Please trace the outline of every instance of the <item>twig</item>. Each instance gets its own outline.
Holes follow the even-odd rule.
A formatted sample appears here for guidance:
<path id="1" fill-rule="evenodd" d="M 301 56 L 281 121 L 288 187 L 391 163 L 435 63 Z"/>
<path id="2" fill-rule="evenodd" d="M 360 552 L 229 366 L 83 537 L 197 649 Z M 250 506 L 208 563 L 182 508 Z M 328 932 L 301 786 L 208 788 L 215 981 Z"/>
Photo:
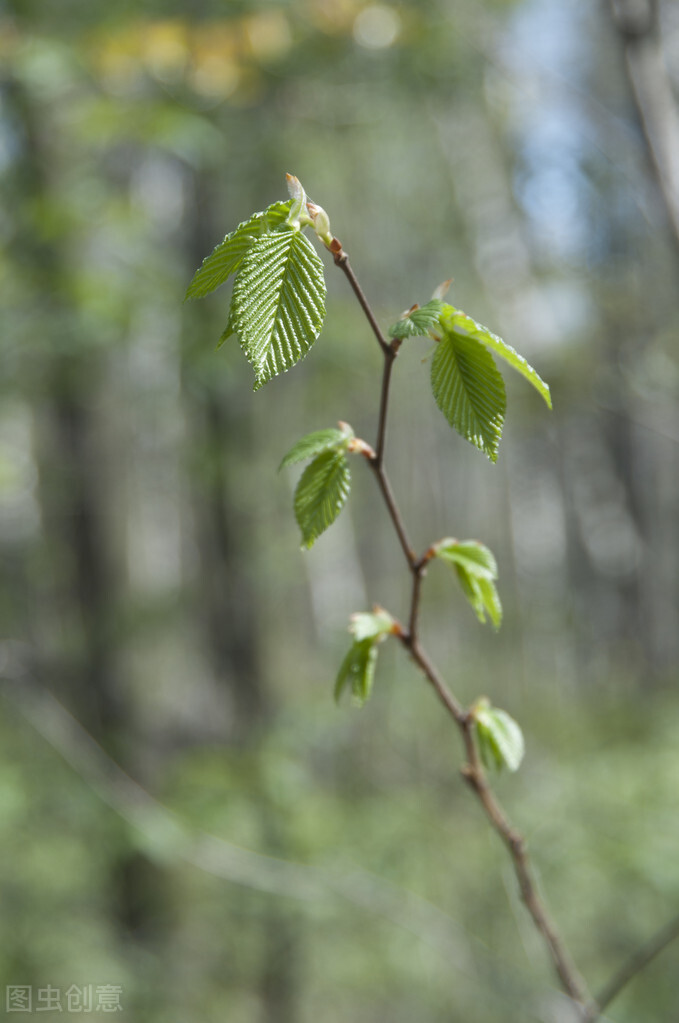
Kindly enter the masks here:
<path id="1" fill-rule="evenodd" d="M 439 699 L 460 730 L 468 762 L 462 767 L 462 775 L 480 802 L 492 826 L 509 850 L 523 901 L 547 947 L 562 987 L 582 1011 L 587 1020 L 597 1018 L 586 1014 L 596 1011 L 588 990 L 554 925 L 539 894 L 523 836 L 514 828 L 490 788 L 478 754 L 474 738 L 474 719 L 450 691 L 420 644 L 418 632 L 418 617 L 422 583 L 429 560 L 435 555 L 431 546 L 419 560 L 412 549 L 384 467 L 389 390 L 393 364 L 400 342 L 387 342 L 349 264 L 348 258 L 338 241 L 333 255 L 339 268 L 343 270 L 363 309 L 383 352 L 384 358 L 377 440 L 375 454 L 368 459 L 376 477 L 412 576 L 411 600 L 407 630 L 401 629 L 397 634 L 402 643 L 434 689 Z"/>
<path id="2" fill-rule="evenodd" d="M 679 937 L 679 915 L 677 915 L 636 951 L 627 960 L 600 992 L 596 1000 L 596 1004 L 585 1017 L 584 1023 L 594 1023 L 628 983 L 638 974 L 671 943 Z"/>
<path id="3" fill-rule="evenodd" d="M 333 239 L 333 244 L 330 248 L 336 265 L 343 271 L 349 282 L 381 348 L 385 355 L 389 345 L 380 328 L 368 302 L 349 263 L 348 256 L 337 239 Z"/>

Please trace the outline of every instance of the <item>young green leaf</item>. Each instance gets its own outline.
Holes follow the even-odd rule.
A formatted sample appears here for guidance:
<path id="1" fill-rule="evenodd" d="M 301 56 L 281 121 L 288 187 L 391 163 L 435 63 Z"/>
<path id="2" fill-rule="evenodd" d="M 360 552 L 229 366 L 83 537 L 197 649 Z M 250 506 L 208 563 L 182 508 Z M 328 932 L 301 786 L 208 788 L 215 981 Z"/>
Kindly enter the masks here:
<path id="1" fill-rule="evenodd" d="M 445 332 L 473 338 L 489 348 L 502 358 L 530 383 L 542 396 L 548 407 L 552 407 L 551 396 L 549 387 L 521 355 L 501 338 L 457 308 L 446 304 L 441 316 L 441 323 Z"/>
<path id="2" fill-rule="evenodd" d="M 479 341 L 471 337 L 446 330 L 436 348 L 431 367 L 431 383 L 435 401 L 453 428 L 495 462 L 501 437 L 506 403 L 504 382 L 490 354 Z"/>
<path id="3" fill-rule="evenodd" d="M 350 648 L 341 665 L 336 680 L 334 690 L 335 701 L 339 700 L 345 688 L 349 683 L 354 700 L 360 705 L 364 704 L 370 695 L 373 685 L 377 655 L 377 646 L 372 639 L 367 638 L 360 640 L 355 640 Z"/>
<path id="4" fill-rule="evenodd" d="M 499 628 L 501 624 L 503 615 L 503 609 L 497 588 L 493 580 L 478 578 L 475 581 L 475 590 L 478 595 L 478 602 L 482 610 L 487 612 L 495 629 Z M 485 618 L 478 609 L 475 609 L 481 622 L 485 624 Z"/>
<path id="5" fill-rule="evenodd" d="M 307 199 L 305 191 L 299 179 L 295 176 L 288 173 L 286 175 L 286 183 L 292 202 L 287 220 L 287 223 L 299 230 L 301 215 L 306 212 L 306 207 Z"/>
<path id="6" fill-rule="evenodd" d="M 499 628 L 502 618 L 502 605 L 494 581 L 489 579 L 480 578 L 469 573 L 461 564 L 455 565 L 456 573 L 462 589 L 468 601 L 472 607 L 478 619 L 484 625 L 486 621 L 486 613 L 488 614 L 494 627 Z"/>
<path id="7" fill-rule="evenodd" d="M 423 306 L 411 310 L 389 329 L 389 337 L 403 339 L 409 336 L 426 336 L 438 323 L 440 315 L 446 305 L 440 299 L 432 299 Z"/>
<path id="8" fill-rule="evenodd" d="M 348 495 L 350 487 L 350 473 L 347 459 L 344 451 L 331 449 L 318 454 L 303 472 L 296 489 L 294 497 L 294 512 L 302 534 L 303 545 L 310 548 L 319 535 L 332 524 L 341 510 Z"/>
<path id="9" fill-rule="evenodd" d="M 303 437 L 289 450 L 280 463 L 279 470 L 283 468 L 312 457 L 326 451 L 346 449 L 348 443 L 354 436 L 353 430 L 345 423 L 343 428 L 334 428 L 315 431 Z"/>
<path id="10" fill-rule="evenodd" d="M 481 757 L 486 767 L 495 767 L 499 770 L 505 766 L 512 772 L 516 771 L 520 765 L 524 755 L 525 747 L 522 731 L 514 719 L 503 710 L 492 706 L 487 699 L 479 700 L 473 711 L 477 732 Z"/>
<path id="11" fill-rule="evenodd" d="M 243 222 L 220 243 L 203 261 L 190 283 L 185 296 L 185 300 L 205 297 L 225 282 L 231 274 L 236 272 L 256 238 L 273 230 L 283 224 L 288 216 L 292 201 L 274 203 L 264 211 L 255 214 L 248 220 Z"/>
<path id="12" fill-rule="evenodd" d="M 346 685 L 350 682 L 353 698 L 361 705 L 367 700 L 372 689 L 377 655 L 377 645 L 395 630 L 395 622 L 389 613 L 377 605 L 372 612 L 359 612 L 351 615 L 350 631 L 354 637 L 354 641 L 342 663 L 335 684 L 334 697 L 338 701 Z"/>
<path id="13" fill-rule="evenodd" d="M 497 576 L 497 565 L 491 550 L 476 541 L 457 541 L 453 539 L 444 539 L 435 546 L 435 555 L 455 569 L 458 580 L 465 595 L 481 623 L 485 624 L 487 614 L 496 629 L 500 626 L 502 618 L 502 607 L 495 583 Z"/>
<path id="14" fill-rule="evenodd" d="M 234 285 L 232 300 L 232 317 L 241 345 L 256 374 L 255 390 L 275 376 L 287 370 L 305 356 L 320 333 L 325 313 L 325 284 L 321 260 L 310 242 L 301 231 L 289 228 L 256 238 L 244 257 Z"/>
<path id="15" fill-rule="evenodd" d="M 493 554 L 486 546 L 475 540 L 460 541 L 450 538 L 438 542 L 435 546 L 435 556 L 447 562 L 451 562 L 462 566 L 468 574 L 481 578 L 493 580 L 498 578 L 497 564 Z"/>
<path id="16" fill-rule="evenodd" d="M 394 631 L 394 620 L 390 614 L 382 608 L 377 607 L 371 612 L 358 612 L 351 615 L 350 630 L 357 642 L 368 639 L 374 642 L 381 640 Z"/>

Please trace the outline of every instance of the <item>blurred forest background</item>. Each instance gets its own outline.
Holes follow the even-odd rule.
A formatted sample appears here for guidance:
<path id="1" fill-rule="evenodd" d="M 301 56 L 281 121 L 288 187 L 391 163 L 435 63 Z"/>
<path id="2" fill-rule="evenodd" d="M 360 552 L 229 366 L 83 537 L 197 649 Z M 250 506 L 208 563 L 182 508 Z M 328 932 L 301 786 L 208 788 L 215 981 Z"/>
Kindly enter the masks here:
<path id="1" fill-rule="evenodd" d="M 587 0 L 287 0 L 124 0 L 120 2 L 5 0 L 0 5 L 1 302 L 0 389 L 1 703 L 0 738 L 0 988 L 10 985 L 121 985 L 123 1018 L 168 1023 L 382 1023 L 558 1021 L 563 1006 L 539 941 L 520 905 L 508 858 L 459 779 L 459 739 L 424 683 L 398 650 L 383 648 L 373 699 L 362 712 L 332 704 L 333 676 L 346 647 L 348 614 L 378 602 L 403 615 L 410 585 L 372 477 L 355 465 L 353 498 L 333 529 L 303 555 L 291 509 L 293 477 L 275 472 L 282 455 L 302 434 L 344 420 L 373 442 L 381 358 L 343 277 L 328 264 L 328 315 L 324 332 L 304 364 L 252 394 L 252 373 L 234 341 L 214 351 L 226 318 L 228 294 L 182 306 L 185 288 L 200 260 L 244 217 L 285 196 L 284 173 L 292 171 L 325 209 L 385 327 L 451 275 L 451 300 L 514 344 L 552 385 L 553 414 L 521 379 L 509 379 L 508 421 L 497 467 L 452 433 L 430 398 L 426 342 L 406 344 L 396 366 L 388 465 L 417 549 L 444 535 L 479 538 L 497 554 L 506 621 L 497 636 L 480 626 L 444 570 L 429 572 L 423 607 L 424 638 L 461 701 L 485 694 L 523 723 L 528 753 L 519 775 L 499 779 L 500 796 L 530 841 L 545 896 L 593 987 L 679 908 L 678 610 L 679 434 L 679 242 L 631 88 L 636 42 L 617 28 L 607 3 Z M 677 1019 L 678 950 L 672 945 L 609 1010 L 616 1023 Z M 679 86 L 679 8 L 666 0 L 648 53 L 662 45 L 669 86 Z"/>

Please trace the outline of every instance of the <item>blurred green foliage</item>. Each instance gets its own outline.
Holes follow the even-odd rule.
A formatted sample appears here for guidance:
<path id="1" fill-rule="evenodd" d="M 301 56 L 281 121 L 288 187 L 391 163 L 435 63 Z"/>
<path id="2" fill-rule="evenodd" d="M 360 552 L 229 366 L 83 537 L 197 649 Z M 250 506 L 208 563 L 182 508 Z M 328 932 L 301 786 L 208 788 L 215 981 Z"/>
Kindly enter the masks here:
<path id="1" fill-rule="evenodd" d="M 332 703 L 332 681 L 347 645 L 347 616 L 378 601 L 401 616 L 408 596 L 397 549 L 367 478 L 356 472 L 351 503 L 327 534 L 302 559 L 289 479 L 274 473 L 285 451 L 303 434 L 345 420 L 372 441 L 380 358 L 342 281 L 329 272 L 327 325 L 309 360 L 256 395 L 233 340 L 214 353 L 228 303 L 219 296 L 182 308 L 183 293 L 202 257 L 250 212 L 284 197 L 284 171 L 295 172 L 327 211 L 386 327 L 452 273 L 454 297 L 526 354 L 553 386 L 555 413 L 547 428 L 539 399 L 508 379 L 509 423 L 497 468 L 454 439 L 431 403 L 424 353 L 404 343 L 395 378 L 390 470 L 418 549 L 449 533 L 484 540 L 497 555 L 505 624 L 489 638 L 444 570 L 429 573 L 422 614 L 428 642 L 462 702 L 485 694 L 521 723 L 528 746 L 522 769 L 499 780 L 500 795 L 528 837 L 548 902 L 594 988 L 677 907 L 678 651 L 676 266 L 603 14 L 582 4 L 494 2 L 367 4 L 359 0 L 177 4 L 12 3 L 0 10 L 0 162 L 6 199 L 0 217 L 0 398 L 0 612 L 3 676 L 0 762 L 2 987 L 120 983 L 124 1014 L 135 1020 L 323 1021 L 554 1020 L 559 1003 L 544 955 L 521 909 L 506 857 L 456 775 L 462 753 L 438 707 L 409 665 L 383 644 L 373 698 L 360 716 Z M 619 1023 L 673 1018 L 677 951 L 671 948 L 630 986 L 609 1015 Z M 115 760 L 143 789 L 115 774 Z"/>

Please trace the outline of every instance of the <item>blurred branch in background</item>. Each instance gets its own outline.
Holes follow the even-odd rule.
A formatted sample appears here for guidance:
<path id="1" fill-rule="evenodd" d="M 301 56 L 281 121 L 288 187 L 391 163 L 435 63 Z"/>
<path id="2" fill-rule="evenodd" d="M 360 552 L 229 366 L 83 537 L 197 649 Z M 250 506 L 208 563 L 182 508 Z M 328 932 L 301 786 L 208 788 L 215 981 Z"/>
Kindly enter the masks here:
<path id="1" fill-rule="evenodd" d="M 278 897 L 311 904 L 339 898 L 416 936 L 455 970 L 472 976 L 477 972 L 470 946 L 487 960 L 487 969 L 496 974 L 496 983 L 514 987 L 517 994 L 522 983 L 482 941 L 467 933 L 446 913 L 425 900 L 353 865 L 349 871 L 310 866 L 260 854 L 199 831 L 168 809 L 127 774 L 47 689 L 40 685 L 21 664 L 21 653 L 9 644 L 0 650 L 2 695 L 58 753 L 89 788 L 135 830 L 142 849 L 153 860 L 165 867 L 184 863 L 224 881 Z M 522 993 L 527 996 L 529 989 L 527 983 Z"/>
<path id="2" fill-rule="evenodd" d="M 642 946 L 634 952 L 599 993 L 596 1000 L 599 1014 L 603 1013 L 621 993 L 627 985 L 673 942 L 679 938 L 679 914 L 665 925 Z M 597 1019 L 600 1015 L 595 1015 L 592 1019 Z"/>
<path id="3" fill-rule="evenodd" d="M 675 246 L 679 249 L 679 108 L 665 60 L 662 44 L 659 0 L 609 0 L 612 17 L 623 47 L 627 74 L 648 149 L 674 238 Z"/>

